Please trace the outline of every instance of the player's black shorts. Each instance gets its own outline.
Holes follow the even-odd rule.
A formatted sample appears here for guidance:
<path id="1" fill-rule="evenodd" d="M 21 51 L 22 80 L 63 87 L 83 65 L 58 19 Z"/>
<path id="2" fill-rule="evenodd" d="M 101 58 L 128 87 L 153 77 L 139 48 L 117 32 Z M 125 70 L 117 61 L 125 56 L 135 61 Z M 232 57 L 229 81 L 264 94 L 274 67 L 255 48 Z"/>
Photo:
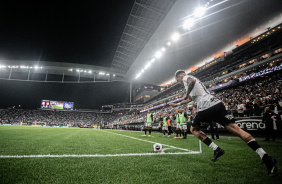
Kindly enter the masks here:
<path id="1" fill-rule="evenodd" d="M 212 121 L 214 121 L 218 123 L 223 126 L 225 126 L 231 123 L 235 123 L 234 117 L 227 112 L 223 103 L 222 102 L 220 103 L 215 105 L 203 111 L 199 111 L 196 115 L 192 124 L 193 127 L 197 127 L 196 126 L 200 127 L 204 126 L 208 124 Z"/>

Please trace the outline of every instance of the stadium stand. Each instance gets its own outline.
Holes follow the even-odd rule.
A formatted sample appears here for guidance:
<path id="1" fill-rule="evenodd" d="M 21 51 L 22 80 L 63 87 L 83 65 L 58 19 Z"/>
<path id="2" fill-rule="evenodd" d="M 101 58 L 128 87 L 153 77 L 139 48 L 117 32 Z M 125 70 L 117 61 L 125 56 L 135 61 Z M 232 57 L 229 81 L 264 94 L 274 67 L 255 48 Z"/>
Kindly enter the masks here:
<path id="1" fill-rule="evenodd" d="M 105 114 L 89 112 L 71 111 L 62 111 L 40 110 L 36 110 L 14 109 L 2 109 L 0 112 L 0 118 L 1 122 L 5 123 L 14 124 L 20 124 L 20 122 L 30 125 L 33 124 L 51 126 L 61 126 L 84 127 L 89 127 L 101 125 L 105 123 L 111 122 L 115 118 L 116 114 Z"/>

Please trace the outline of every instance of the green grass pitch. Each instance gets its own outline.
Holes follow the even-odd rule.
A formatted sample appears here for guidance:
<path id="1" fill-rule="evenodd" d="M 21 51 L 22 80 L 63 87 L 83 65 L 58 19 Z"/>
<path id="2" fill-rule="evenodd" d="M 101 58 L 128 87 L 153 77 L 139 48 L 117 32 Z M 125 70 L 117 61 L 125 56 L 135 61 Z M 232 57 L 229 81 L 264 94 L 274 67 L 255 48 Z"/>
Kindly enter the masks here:
<path id="1" fill-rule="evenodd" d="M 0 126 L 0 155 L 12 156 L 21 155 L 113 155 L 106 157 L 80 157 L 52 158 L 48 157 L 38 158 L 0 158 L 0 183 L 102 183 L 143 183 L 141 184 L 150 183 L 177 183 L 181 184 L 186 183 L 241 183 L 281 183 L 282 177 L 280 170 L 276 176 L 272 177 L 267 176 L 267 171 L 264 165 L 262 165 L 259 156 L 255 153 L 241 140 L 235 137 L 229 140 L 223 135 L 220 140 L 215 142 L 227 152 L 220 160 L 214 163 L 210 161 L 214 151 L 202 144 L 203 153 L 199 154 L 177 154 L 167 155 L 163 154 L 153 155 L 141 155 L 146 154 L 154 153 L 152 148 L 153 142 L 157 142 L 175 147 L 176 149 L 170 149 L 173 147 L 164 146 L 166 153 L 183 153 L 186 152 L 177 148 L 183 148 L 199 152 L 199 141 L 190 135 L 187 140 L 177 140 L 163 136 L 159 133 L 153 133 L 151 137 L 142 137 L 143 132 L 132 132 L 108 130 L 57 128 L 18 126 Z M 278 169 L 282 168 L 282 142 L 279 138 L 276 142 L 263 142 L 262 138 L 258 138 L 259 144 L 270 154 L 277 158 L 278 162 Z M 134 153 L 141 154 L 138 156 L 128 156 Z M 113 156 L 123 154 L 123 156 Z"/>

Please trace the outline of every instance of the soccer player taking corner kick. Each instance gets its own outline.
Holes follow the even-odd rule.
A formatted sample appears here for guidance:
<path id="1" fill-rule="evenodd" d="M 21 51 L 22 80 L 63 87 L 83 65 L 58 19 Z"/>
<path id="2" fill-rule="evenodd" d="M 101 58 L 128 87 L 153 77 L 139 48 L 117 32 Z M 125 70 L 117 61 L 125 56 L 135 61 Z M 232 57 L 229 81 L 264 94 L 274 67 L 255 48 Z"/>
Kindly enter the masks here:
<path id="1" fill-rule="evenodd" d="M 169 105 L 174 107 L 194 101 L 198 104 L 199 110 L 195 117 L 190 130 L 193 135 L 199 139 L 208 146 L 214 150 L 214 156 L 212 159 L 213 162 L 217 161 L 223 154 L 224 156 L 225 151 L 219 147 L 207 137 L 205 133 L 201 131 L 199 127 L 201 122 L 208 122 L 213 121 L 217 122 L 226 128 L 230 132 L 236 135 L 246 142 L 248 146 L 256 152 L 260 157 L 267 168 L 269 177 L 277 173 L 277 169 L 276 165 L 277 161 L 274 157 L 268 155 L 253 137 L 247 132 L 243 130 L 236 124 L 233 116 L 228 114 L 223 103 L 212 95 L 210 93 L 202 83 L 200 80 L 191 75 L 186 75 L 185 70 L 176 70 L 175 77 L 177 81 L 185 86 L 186 92 L 184 95 L 184 100 L 178 103 L 179 104 L 172 103 Z"/>

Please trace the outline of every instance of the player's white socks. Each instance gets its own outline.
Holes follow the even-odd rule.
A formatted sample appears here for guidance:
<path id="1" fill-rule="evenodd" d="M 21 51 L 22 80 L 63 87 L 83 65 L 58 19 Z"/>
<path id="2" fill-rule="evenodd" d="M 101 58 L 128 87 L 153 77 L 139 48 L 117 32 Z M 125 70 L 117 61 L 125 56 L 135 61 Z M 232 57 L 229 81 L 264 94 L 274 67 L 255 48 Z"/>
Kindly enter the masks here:
<path id="1" fill-rule="evenodd" d="M 262 160 L 264 158 L 262 157 L 266 154 L 267 154 L 260 146 L 255 139 L 250 140 L 248 143 L 247 142 L 248 146 L 250 146 L 257 154 L 258 152 L 258 154 Z"/>
<path id="2" fill-rule="evenodd" d="M 258 148 L 256 151 L 259 155 L 262 160 L 263 156 L 267 153 L 261 148 Z"/>
<path id="3" fill-rule="evenodd" d="M 209 146 L 211 148 L 215 151 L 218 147 L 213 141 Z"/>
<path id="4" fill-rule="evenodd" d="M 202 142 L 204 143 L 215 151 L 218 147 L 218 146 L 207 137 L 206 137 L 204 141 Z"/>

